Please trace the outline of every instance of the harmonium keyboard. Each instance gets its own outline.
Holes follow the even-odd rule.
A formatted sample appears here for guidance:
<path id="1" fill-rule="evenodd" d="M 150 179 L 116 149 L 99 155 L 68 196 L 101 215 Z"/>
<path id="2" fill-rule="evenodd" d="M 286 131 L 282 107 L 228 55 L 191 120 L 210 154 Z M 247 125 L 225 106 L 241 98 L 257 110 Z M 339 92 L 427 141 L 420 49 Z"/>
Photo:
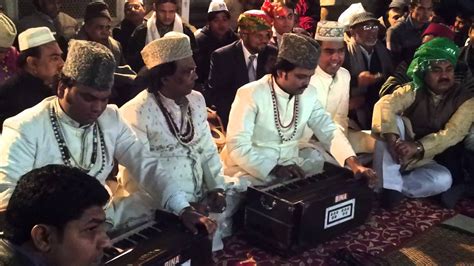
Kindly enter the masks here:
<path id="1" fill-rule="evenodd" d="M 365 179 L 355 179 L 350 170 L 325 163 L 324 172 L 314 176 L 289 180 L 265 188 L 248 187 L 244 223 L 246 234 L 250 240 L 281 255 L 290 256 L 302 251 L 306 248 L 323 242 L 335 236 L 342 234 L 355 227 L 364 223 L 371 210 L 374 194 L 368 187 Z"/>
<path id="2" fill-rule="evenodd" d="M 140 225 L 124 233 L 115 236 L 111 236 L 112 243 L 112 247 L 104 250 L 103 264 L 113 266 L 138 265 L 149 266 L 153 265 L 162 266 L 180 265 L 184 263 L 192 265 L 212 265 L 212 242 L 203 229 L 199 234 L 194 235 L 186 230 L 177 216 L 161 211 L 157 211 L 156 219 Z"/>

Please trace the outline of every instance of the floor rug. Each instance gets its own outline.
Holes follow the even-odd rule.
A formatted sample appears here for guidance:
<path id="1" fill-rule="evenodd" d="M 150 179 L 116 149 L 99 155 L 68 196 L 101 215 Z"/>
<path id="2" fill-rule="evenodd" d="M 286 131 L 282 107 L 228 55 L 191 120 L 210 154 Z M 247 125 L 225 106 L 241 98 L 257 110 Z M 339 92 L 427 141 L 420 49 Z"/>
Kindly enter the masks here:
<path id="1" fill-rule="evenodd" d="M 401 205 L 389 212 L 378 207 L 374 208 L 368 221 L 363 225 L 320 245 L 291 258 L 283 258 L 257 246 L 251 245 L 239 233 L 224 240 L 225 249 L 214 253 L 214 259 L 217 265 L 228 266 L 241 265 L 240 263 L 249 258 L 253 258 L 257 265 L 296 265 L 300 266 L 313 265 L 340 265 L 341 261 L 334 257 L 337 251 L 343 248 L 355 253 L 365 253 L 377 256 L 393 251 L 422 233 L 459 213 L 463 213 L 474 218 L 474 200 L 465 200 L 458 205 L 456 210 L 443 209 L 433 201 L 421 199 L 415 200 L 403 200 Z"/>
<path id="2" fill-rule="evenodd" d="M 464 216 L 458 215 L 447 221 L 432 228 L 405 244 L 399 249 L 384 256 L 384 259 L 391 265 L 461 265 L 474 264 L 474 233 L 470 232 L 474 225 L 474 219 Z"/>

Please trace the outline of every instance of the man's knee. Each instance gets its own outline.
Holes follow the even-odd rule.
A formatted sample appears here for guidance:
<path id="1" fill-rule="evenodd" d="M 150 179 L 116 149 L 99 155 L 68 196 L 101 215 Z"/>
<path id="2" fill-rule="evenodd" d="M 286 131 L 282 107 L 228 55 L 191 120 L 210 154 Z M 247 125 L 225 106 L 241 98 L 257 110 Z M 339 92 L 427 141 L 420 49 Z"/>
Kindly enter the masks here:
<path id="1" fill-rule="evenodd" d="M 440 193 L 446 191 L 451 187 L 452 183 L 452 176 L 448 169 L 438 172 L 437 177 L 435 182 L 438 188 Z"/>

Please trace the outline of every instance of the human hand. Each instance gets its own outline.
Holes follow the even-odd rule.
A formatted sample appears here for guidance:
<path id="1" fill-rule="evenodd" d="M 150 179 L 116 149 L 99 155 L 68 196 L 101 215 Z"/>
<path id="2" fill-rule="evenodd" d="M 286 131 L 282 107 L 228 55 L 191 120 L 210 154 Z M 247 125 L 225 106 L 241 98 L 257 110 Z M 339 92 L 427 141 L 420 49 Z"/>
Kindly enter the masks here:
<path id="1" fill-rule="evenodd" d="M 358 74 L 358 86 L 361 88 L 367 87 L 377 82 L 381 77 L 382 76 L 381 73 L 373 74 L 368 71 L 364 71 Z"/>
<path id="2" fill-rule="evenodd" d="M 278 178 L 286 179 L 295 178 L 301 178 L 305 176 L 305 173 L 302 168 L 295 164 L 290 164 L 292 165 L 287 165 L 285 166 L 281 165 L 277 165 L 274 167 L 270 173 L 274 175 Z"/>
<path id="3" fill-rule="evenodd" d="M 212 236 L 215 232 L 217 228 L 217 223 L 213 220 L 203 215 L 190 206 L 185 208 L 181 211 L 180 218 L 183 223 L 187 229 L 189 229 L 194 235 L 198 234 L 198 228 L 199 226 L 203 226 L 209 236 Z"/>
<path id="4" fill-rule="evenodd" d="M 417 152 L 417 146 L 416 142 L 412 141 L 408 141 L 402 140 L 399 139 L 395 144 L 395 149 L 400 158 L 401 161 L 407 161 L 415 156 Z"/>
<path id="5" fill-rule="evenodd" d="M 368 186 L 371 188 L 375 188 L 378 182 L 378 178 L 374 170 L 370 168 L 365 167 L 359 164 L 360 165 L 355 166 L 352 170 L 356 179 L 365 178 L 366 178 L 368 182 Z"/>
<path id="6" fill-rule="evenodd" d="M 210 212 L 219 213 L 221 213 L 225 211 L 226 207 L 226 196 L 224 190 L 219 188 L 208 192 L 206 199 L 207 205 Z"/>

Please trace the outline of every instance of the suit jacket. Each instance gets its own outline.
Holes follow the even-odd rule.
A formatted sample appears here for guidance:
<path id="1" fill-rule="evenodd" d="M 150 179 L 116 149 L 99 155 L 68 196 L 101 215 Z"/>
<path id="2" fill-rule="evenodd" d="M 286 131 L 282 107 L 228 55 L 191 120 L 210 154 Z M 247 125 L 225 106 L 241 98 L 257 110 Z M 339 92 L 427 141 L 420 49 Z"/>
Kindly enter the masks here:
<path id="1" fill-rule="evenodd" d="M 239 40 L 218 49 L 211 55 L 208 85 L 205 95 L 208 106 L 215 105 L 225 127 L 227 127 L 228 118 L 232 102 L 233 102 L 237 89 L 249 82 L 247 67 L 243 52 L 242 42 Z M 275 65 L 278 50 L 274 47 L 268 45 L 263 51 L 258 54 L 256 74 L 258 79 L 271 72 L 271 68 Z"/>

